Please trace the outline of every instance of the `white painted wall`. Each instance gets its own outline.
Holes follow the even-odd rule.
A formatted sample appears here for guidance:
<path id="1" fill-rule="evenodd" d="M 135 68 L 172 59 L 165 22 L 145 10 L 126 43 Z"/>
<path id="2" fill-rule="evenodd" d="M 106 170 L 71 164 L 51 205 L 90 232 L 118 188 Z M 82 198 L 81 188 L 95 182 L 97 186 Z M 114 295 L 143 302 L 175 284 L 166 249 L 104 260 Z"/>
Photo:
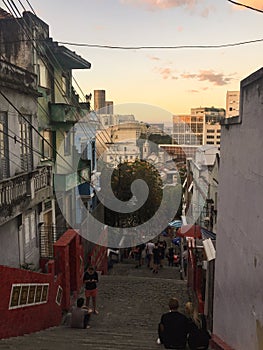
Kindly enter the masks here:
<path id="1" fill-rule="evenodd" d="M 241 82 L 241 107 L 240 112 L 241 124 L 229 125 L 229 128 L 222 127 L 221 144 L 221 160 L 219 174 L 219 196 L 217 236 L 217 252 L 215 278 L 214 313 L 214 325 L 213 332 L 236 350 L 258 350 L 263 349 L 263 152 L 263 68 Z"/>

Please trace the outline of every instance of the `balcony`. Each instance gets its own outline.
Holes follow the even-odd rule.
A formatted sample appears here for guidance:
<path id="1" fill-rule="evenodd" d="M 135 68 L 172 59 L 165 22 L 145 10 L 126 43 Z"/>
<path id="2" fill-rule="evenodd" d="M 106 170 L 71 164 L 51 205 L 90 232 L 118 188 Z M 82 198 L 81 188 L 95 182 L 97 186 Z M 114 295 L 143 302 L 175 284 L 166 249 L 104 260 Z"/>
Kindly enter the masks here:
<path id="1" fill-rule="evenodd" d="M 51 167 L 42 167 L 29 173 L 25 173 L 15 176 L 11 178 L 0 181 L 0 225 L 10 220 L 20 214 L 29 207 L 31 207 L 39 203 L 52 195 L 51 178 Z"/>
<path id="2" fill-rule="evenodd" d="M 60 103 L 50 103 L 50 108 L 51 122 L 56 123 L 76 123 L 80 118 L 81 120 L 81 109 L 77 107 L 68 104 Z"/>

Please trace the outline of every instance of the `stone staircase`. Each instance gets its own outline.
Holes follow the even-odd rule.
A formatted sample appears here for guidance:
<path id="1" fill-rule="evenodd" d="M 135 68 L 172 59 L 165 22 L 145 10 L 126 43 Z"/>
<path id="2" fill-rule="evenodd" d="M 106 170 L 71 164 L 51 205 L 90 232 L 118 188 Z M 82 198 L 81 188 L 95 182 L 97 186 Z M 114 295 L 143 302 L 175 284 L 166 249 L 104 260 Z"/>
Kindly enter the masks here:
<path id="1" fill-rule="evenodd" d="M 62 349 L 69 350 L 77 349 L 106 350 L 110 349 L 115 350 L 146 350 L 163 349 L 163 346 L 157 344 L 157 327 L 162 313 L 168 310 L 167 304 L 170 297 L 175 296 L 180 300 L 182 312 L 184 303 L 188 300 L 188 296 L 186 282 L 179 279 L 180 274 L 178 268 L 165 266 L 160 270 L 158 274 L 154 274 L 145 266 L 136 269 L 132 263 L 117 263 L 110 272 L 109 275 L 101 276 L 98 286 L 99 290 L 98 299 L 98 305 L 99 315 L 93 315 L 90 322 L 91 328 L 86 330 L 78 329 L 74 329 L 64 326 L 56 327 L 20 337 L 0 340 L 0 350 L 45 350 Z"/>

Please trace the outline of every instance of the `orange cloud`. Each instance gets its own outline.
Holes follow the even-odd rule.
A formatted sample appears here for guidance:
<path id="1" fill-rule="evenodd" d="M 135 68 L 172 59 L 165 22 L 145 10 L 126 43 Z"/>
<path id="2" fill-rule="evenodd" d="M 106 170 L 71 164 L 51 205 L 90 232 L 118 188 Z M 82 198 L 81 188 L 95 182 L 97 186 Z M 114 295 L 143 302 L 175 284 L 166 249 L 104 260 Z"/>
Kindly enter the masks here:
<path id="1" fill-rule="evenodd" d="M 177 79 L 179 78 L 175 76 L 173 70 L 171 68 L 167 67 L 161 68 L 163 67 L 156 67 L 155 66 L 154 71 L 158 73 L 163 77 L 161 78 L 165 80 L 168 79 Z"/>
<path id="2" fill-rule="evenodd" d="M 156 56 L 147 56 L 152 60 L 156 61 L 160 60 L 160 58 Z"/>
<path id="3" fill-rule="evenodd" d="M 192 73 L 193 74 L 187 73 L 181 74 L 181 77 L 185 79 L 196 79 L 199 81 L 207 81 L 213 84 L 213 85 L 220 86 L 226 85 L 231 82 L 232 78 L 228 76 L 225 76 L 221 73 L 216 73 L 212 70 L 200 70 L 198 74 Z"/>
<path id="4" fill-rule="evenodd" d="M 164 9 L 176 7 L 181 7 L 185 6 L 189 9 L 193 9 L 197 4 L 202 2 L 204 0 L 120 0 L 122 4 L 123 3 L 125 4 L 140 5 L 144 5 L 149 9 L 153 9 L 151 10 L 158 9 Z"/>

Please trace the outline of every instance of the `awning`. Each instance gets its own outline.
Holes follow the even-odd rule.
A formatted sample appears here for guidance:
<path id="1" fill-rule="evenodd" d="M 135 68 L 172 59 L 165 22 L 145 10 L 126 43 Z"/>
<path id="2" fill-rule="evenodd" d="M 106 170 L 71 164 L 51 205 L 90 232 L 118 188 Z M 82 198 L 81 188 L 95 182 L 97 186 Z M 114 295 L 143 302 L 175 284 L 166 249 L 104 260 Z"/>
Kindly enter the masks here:
<path id="1" fill-rule="evenodd" d="M 180 228 L 182 225 L 182 221 L 180 220 L 175 220 L 171 222 L 168 224 L 168 226 L 176 228 Z"/>
<path id="2" fill-rule="evenodd" d="M 183 225 L 177 232 L 177 236 L 184 237 L 189 237 L 202 239 L 201 227 L 199 225 L 195 225 L 187 224 L 188 225 Z"/>
<path id="3" fill-rule="evenodd" d="M 202 237 L 203 239 L 207 239 L 210 238 L 211 240 L 215 240 L 216 238 L 216 234 L 213 232 L 206 229 L 202 227 L 201 229 Z"/>

